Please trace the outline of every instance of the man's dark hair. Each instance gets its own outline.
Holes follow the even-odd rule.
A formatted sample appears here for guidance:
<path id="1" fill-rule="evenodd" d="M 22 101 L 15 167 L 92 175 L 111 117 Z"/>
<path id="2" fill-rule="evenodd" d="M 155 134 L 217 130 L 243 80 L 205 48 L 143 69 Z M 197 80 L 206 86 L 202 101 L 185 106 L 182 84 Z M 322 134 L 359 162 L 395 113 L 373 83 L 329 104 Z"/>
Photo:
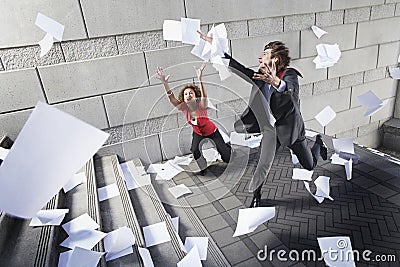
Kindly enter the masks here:
<path id="1" fill-rule="evenodd" d="M 278 58 L 277 65 L 276 64 L 277 71 L 280 71 L 286 68 L 289 64 L 291 59 L 289 55 L 289 50 L 282 41 L 273 41 L 264 46 L 264 51 L 271 48 L 271 58 Z"/>

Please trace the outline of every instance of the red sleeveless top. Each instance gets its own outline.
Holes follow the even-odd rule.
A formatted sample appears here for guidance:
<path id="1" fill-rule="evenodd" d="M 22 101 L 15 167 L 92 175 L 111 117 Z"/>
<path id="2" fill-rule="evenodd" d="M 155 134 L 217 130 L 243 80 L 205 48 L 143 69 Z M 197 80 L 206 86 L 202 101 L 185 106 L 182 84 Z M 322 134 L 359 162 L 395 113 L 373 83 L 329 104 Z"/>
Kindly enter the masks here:
<path id="1" fill-rule="evenodd" d="M 198 101 L 196 104 L 196 114 L 197 120 L 196 118 L 197 123 L 195 124 L 194 125 L 190 118 L 190 113 L 188 109 L 188 106 L 186 102 L 182 102 L 178 107 L 178 109 L 182 111 L 184 114 L 186 118 L 188 123 L 192 126 L 194 132 L 199 135 L 202 136 L 208 136 L 215 132 L 216 128 L 216 126 L 213 122 L 209 120 L 208 115 L 207 109 L 204 109 Z"/>

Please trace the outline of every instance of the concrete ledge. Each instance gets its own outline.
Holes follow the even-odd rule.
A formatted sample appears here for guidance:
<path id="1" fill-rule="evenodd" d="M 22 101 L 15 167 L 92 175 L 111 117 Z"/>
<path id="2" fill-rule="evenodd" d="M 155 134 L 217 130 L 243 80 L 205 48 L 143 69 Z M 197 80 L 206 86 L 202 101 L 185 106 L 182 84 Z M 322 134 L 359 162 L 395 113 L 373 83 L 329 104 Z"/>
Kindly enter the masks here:
<path id="1" fill-rule="evenodd" d="M 354 0 L 350 1 L 344 0 L 332 0 L 332 10 L 341 9 L 346 9 L 351 8 L 368 6 L 373 5 L 377 5 L 384 4 L 385 0 Z"/>

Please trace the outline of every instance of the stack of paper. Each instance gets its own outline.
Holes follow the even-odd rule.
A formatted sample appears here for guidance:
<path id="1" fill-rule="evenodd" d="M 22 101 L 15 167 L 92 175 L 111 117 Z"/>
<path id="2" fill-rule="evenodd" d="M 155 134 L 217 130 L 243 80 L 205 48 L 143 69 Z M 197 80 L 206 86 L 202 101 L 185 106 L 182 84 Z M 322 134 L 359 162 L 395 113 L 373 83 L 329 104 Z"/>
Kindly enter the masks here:
<path id="1" fill-rule="evenodd" d="M 40 57 L 42 57 L 49 52 L 53 44 L 54 39 L 53 38 L 57 39 L 58 41 L 62 41 L 62 37 L 64 32 L 64 27 L 63 25 L 48 17 L 38 12 L 37 17 L 35 23 L 36 25 L 46 32 L 46 34 L 44 38 L 39 42 L 41 49 Z"/>
<path id="2" fill-rule="evenodd" d="M 328 105 L 320 112 L 315 116 L 315 119 L 324 127 L 330 123 L 336 116 L 336 114 L 334 110 Z"/>
<path id="3" fill-rule="evenodd" d="M 336 237 L 325 237 L 317 238 L 319 246 L 322 252 L 323 252 L 324 260 L 327 266 L 355 267 L 354 258 L 351 242 L 350 238 L 346 236 L 338 236 Z"/>
<path id="4" fill-rule="evenodd" d="M 31 114 L 2 164 L 0 170 L 0 210 L 18 217 L 31 218 L 65 185 L 97 151 L 105 141 L 109 135 L 82 121 L 49 105 L 39 102 Z"/>
<path id="5" fill-rule="evenodd" d="M 131 229 L 125 226 L 113 231 L 108 233 L 103 240 L 104 244 L 104 248 L 107 253 L 106 256 L 106 261 L 112 260 L 129 254 L 134 252 L 132 247 L 135 243 L 135 238 Z"/>
<path id="6" fill-rule="evenodd" d="M 72 250 L 61 253 L 59 257 L 58 267 L 68 267 L 79 266 L 92 267 L 96 267 L 99 261 L 103 254 L 105 254 L 104 252 L 100 252 L 92 251 L 88 249 L 81 248 L 76 246 Z"/>
<path id="7" fill-rule="evenodd" d="M 255 208 L 239 209 L 239 212 L 237 226 L 233 236 L 234 237 L 242 235 L 253 232 L 258 226 L 274 217 L 275 217 L 275 207 L 257 207 Z"/>
<path id="8" fill-rule="evenodd" d="M 329 196 L 330 192 L 330 188 L 329 183 L 330 178 L 325 176 L 319 176 L 314 182 L 317 188 L 316 193 L 314 194 L 311 192 L 309 183 L 305 181 L 304 180 L 304 184 L 308 192 L 320 203 L 322 203 L 325 198 L 327 198 L 333 201 L 333 198 Z"/>
<path id="9" fill-rule="evenodd" d="M 69 211 L 69 209 L 52 209 L 50 210 L 40 210 L 32 219 L 29 225 L 30 226 L 37 226 L 56 225 L 60 225 L 65 216 Z"/>
<path id="10" fill-rule="evenodd" d="M 106 234 L 100 231 L 96 231 L 95 229 L 99 228 L 99 225 L 86 213 L 70 221 L 62 226 L 63 228 L 69 236 L 59 245 L 66 247 L 73 249 L 73 248 L 78 247 L 83 248 L 89 250 L 93 248 L 96 244 L 106 236 Z"/>
<path id="11" fill-rule="evenodd" d="M 367 108 L 367 110 L 364 116 L 371 116 L 381 109 L 387 104 L 389 100 L 382 101 L 371 91 L 369 91 L 361 95 L 357 96 L 357 100 L 359 101 L 361 105 Z"/>
<path id="12" fill-rule="evenodd" d="M 330 67 L 337 63 L 341 55 L 341 52 L 338 45 L 336 44 L 332 45 L 326 44 L 318 44 L 316 47 L 317 53 L 317 57 L 315 57 L 313 61 L 316 65 L 316 69 L 325 68 Z"/>

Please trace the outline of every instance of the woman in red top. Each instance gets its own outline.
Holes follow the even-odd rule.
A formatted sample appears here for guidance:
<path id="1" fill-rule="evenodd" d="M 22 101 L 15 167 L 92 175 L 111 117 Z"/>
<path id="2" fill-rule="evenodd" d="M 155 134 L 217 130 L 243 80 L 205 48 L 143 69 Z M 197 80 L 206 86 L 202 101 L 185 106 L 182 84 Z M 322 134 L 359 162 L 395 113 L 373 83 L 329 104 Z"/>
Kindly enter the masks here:
<path id="1" fill-rule="evenodd" d="M 200 84 L 200 88 L 192 83 L 185 86 L 180 90 L 178 98 L 177 100 L 170 88 L 168 82 L 170 75 L 165 76 L 164 71 L 161 67 L 157 67 L 157 78 L 163 83 L 165 90 L 170 102 L 176 107 L 183 112 L 188 122 L 193 127 L 193 136 L 191 150 L 196 161 L 201 171 L 200 174 L 204 175 L 207 167 L 207 163 L 201 152 L 202 141 L 206 138 L 213 140 L 219 153 L 223 161 L 228 163 L 231 155 L 231 147 L 225 143 L 220 133 L 214 123 L 209 120 L 207 111 L 208 105 L 207 97 L 202 79 L 202 73 L 207 63 L 203 63 L 201 67 L 198 69 L 194 67 Z"/>

